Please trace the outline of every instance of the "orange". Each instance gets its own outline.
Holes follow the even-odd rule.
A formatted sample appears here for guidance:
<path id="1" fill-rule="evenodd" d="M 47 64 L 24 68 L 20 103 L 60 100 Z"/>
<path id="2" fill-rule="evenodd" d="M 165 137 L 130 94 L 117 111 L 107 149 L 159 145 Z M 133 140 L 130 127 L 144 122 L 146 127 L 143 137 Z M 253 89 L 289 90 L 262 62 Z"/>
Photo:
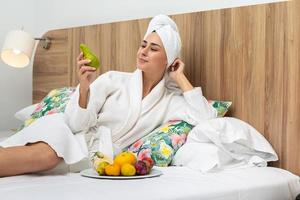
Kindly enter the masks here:
<path id="1" fill-rule="evenodd" d="M 110 164 L 106 166 L 105 167 L 105 174 L 111 176 L 119 176 L 120 174 L 120 167 L 119 165 L 114 163 L 115 164 Z"/>
<path id="2" fill-rule="evenodd" d="M 136 174 L 136 170 L 134 166 L 130 164 L 126 163 L 127 164 L 122 165 L 121 170 L 121 174 L 124 176 L 132 176 Z"/>
<path id="3" fill-rule="evenodd" d="M 129 152 L 125 151 L 127 152 L 123 152 L 119 154 L 115 157 L 114 162 L 115 163 L 121 166 L 125 164 L 128 164 L 135 165 L 136 161 L 137 160 L 135 155 L 133 153 Z"/>

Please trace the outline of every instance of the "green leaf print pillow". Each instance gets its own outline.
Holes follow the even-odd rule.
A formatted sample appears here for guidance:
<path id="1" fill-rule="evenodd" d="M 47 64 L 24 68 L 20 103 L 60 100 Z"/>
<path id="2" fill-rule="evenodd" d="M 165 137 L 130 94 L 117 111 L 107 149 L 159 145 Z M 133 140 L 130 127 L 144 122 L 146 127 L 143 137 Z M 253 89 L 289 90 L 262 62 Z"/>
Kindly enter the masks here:
<path id="1" fill-rule="evenodd" d="M 28 126 L 38 119 L 46 115 L 51 115 L 51 114 L 64 112 L 66 106 L 71 96 L 77 88 L 73 87 L 64 87 L 62 88 L 54 89 L 47 94 L 39 104 L 38 104 L 33 112 L 30 116 L 30 118 L 26 119 L 23 124 L 18 130 L 19 131 Z"/>
<path id="2" fill-rule="evenodd" d="M 211 100 L 210 100 L 208 101 L 217 111 L 218 112 L 217 117 L 224 117 L 227 112 L 228 111 L 230 106 L 231 106 L 232 102 L 228 101 Z"/>
<path id="3" fill-rule="evenodd" d="M 144 137 L 140 139 L 128 147 L 128 151 L 132 152 L 136 155 L 138 160 L 142 160 L 145 158 L 152 158 L 156 166 L 167 167 L 171 162 L 174 156 L 177 151 L 186 141 L 187 136 L 190 131 L 193 127 L 193 126 L 184 121 L 177 120 L 175 121 L 170 121 L 155 129 L 151 133 Z"/>

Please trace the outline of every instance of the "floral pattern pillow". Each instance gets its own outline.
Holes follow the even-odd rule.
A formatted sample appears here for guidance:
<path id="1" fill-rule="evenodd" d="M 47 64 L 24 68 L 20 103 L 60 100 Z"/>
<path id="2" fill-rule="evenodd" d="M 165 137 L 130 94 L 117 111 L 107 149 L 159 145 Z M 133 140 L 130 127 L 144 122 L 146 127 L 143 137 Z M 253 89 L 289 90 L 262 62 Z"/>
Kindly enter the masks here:
<path id="1" fill-rule="evenodd" d="M 23 124 L 19 129 L 19 131 L 28 126 L 38 119 L 38 118 L 42 117 L 46 115 L 51 115 L 51 114 L 64 112 L 66 106 L 72 94 L 75 92 L 76 88 L 70 87 L 64 87 L 62 88 L 54 89 L 47 94 L 43 99 L 37 106 L 31 115 Z"/>
<path id="2" fill-rule="evenodd" d="M 217 117 L 221 117 L 225 116 L 225 115 L 229 109 L 230 105 L 231 107 L 232 102 L 228 101 L 224 101 L 212 100 L 207 101 L 214 107 L 217 111 L 218 112 Z"/>
<path id="3" fill-rule="evenodd" d="M 178 149 L 186 142 L 187 135 L 193 127 L 193 126 L 184 121 L 177 120 L 175 121 L 170 121 L 154 130 L 148 135 L 140 139 L 131 145 L 129 146 L 127 150 L 132 152 L 136 155 L 138 160 L 142 160 L 147 157 L 152 158 L 156 166 L 165 167 L 169 165 Z"/>

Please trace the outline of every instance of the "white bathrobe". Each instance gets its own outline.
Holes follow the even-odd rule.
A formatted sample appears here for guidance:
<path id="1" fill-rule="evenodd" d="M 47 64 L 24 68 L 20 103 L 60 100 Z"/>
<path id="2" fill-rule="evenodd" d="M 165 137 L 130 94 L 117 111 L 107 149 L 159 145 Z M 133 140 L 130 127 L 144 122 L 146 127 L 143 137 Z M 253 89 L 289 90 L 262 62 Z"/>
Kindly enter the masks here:
<path id="1" fill-rule="evenodd" d="M 79 87 L 75 92 L 65 110 L 66 121 L 74 134 L 85 132 L 87 133 L 86 140 L 89 141 L 89 151 L 95 151 L 99 150 L 99 136 L 101 139 L 101 130 L 105 131 L 109 130 L 114 147 L 119 150 L 131 144 L 140 138 L 148 134 L 155 128 L 163 123 L 173 119 L 181 119 L 195 125 L 202 120 L 216 117 L 217 113 L 215 109 L 211 106 L 203 96 L 200 88 L 198 87 L 190 91 L 180 94 L 168 90 L 165 86 L 165 77 L 160 81 L 144 99 L 142 99 L 142 73 L 138 68 L 134 73 L 128 73 L 111 71 L 104 74 L 94 81 L 90 87 L 90 94 L 87 109 L 83 109 L 78 105 L 79 97 Z"/>
<path id="2" fill-rule="evenodd" d="M 215 109 L 211 106 L 203 96 L 200 88 L 197 87 L 182 94 L 175 90 L 167 89 L 165 83 L 165 77 L 160 81 L 144 99 L 142 99 L 142 73 L 138 68 L 135 72 L 131 73 L 118 72 L 114 71 L 108 72 L 98 77 L 90 86 L 90 94 L 87 109 L 81 108 L 78 103 L 79 99 L 79 85 L 66 107 L 65 113 L 59 113 L 45 116 L 39 119 L 32 124 L 0 143 L 1 147 L 19 146 L 40 141 L 48 143 L 56 152 L 58 156 L 62 157 L 67 164 L 73 164 L 87 158 L 95 152 L 99 150 L 110 156 L 117 153 L 121 150 L 152 131 L 155 128 L 165 122 L 172 119 L 182 119 L 194 125 L 198 124 L 202 120 L 216 117 L 217 113 Z"/>

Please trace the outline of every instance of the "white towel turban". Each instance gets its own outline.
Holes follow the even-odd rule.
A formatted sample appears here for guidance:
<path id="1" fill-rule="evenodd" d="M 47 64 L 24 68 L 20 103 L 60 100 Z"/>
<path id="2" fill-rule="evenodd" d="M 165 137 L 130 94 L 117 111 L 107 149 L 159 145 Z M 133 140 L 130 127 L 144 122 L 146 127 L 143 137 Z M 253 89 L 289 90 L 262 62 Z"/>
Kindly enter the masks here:
<path id="1" fill-rule="evenodd" d="M 172 19 L 165 15 L 160 14 L 160 15 L 155 16 L 150 22 L 146 33 L 144 37 L 144 39 L 150 34 L 154 31 L 157 33 L 162 41 L 164 47 L 166 52 L 168 65 L 167 65 L 166 69 L 174 62 L 174 60 L 180 56 L 181 45 L 181 41 L 177 26 L 175 22 Z M 182 91 L 175 82 L 171 79 L 169 75 L 168 70 L 167 69 L 164 76 L 165 80 L 165 85 L 168 90 L 177 94 L 182 94 Z"/>
<path id="2" fill-rule="evenodd" d="M 144 37 L 144 39 L 150 34 L 154 31 L 158 34 L 161 39 L 166 52 L 168 64 L 167 68 L 168 67 L 172 64 L 175 59 L 179 57 L 181 48 L 181 41 L 177 26 L 175 22 L 172 19 L 165 15 L 160 14 L 160 15 L 155 16 L 150 22 L 146 33 Z"/>

